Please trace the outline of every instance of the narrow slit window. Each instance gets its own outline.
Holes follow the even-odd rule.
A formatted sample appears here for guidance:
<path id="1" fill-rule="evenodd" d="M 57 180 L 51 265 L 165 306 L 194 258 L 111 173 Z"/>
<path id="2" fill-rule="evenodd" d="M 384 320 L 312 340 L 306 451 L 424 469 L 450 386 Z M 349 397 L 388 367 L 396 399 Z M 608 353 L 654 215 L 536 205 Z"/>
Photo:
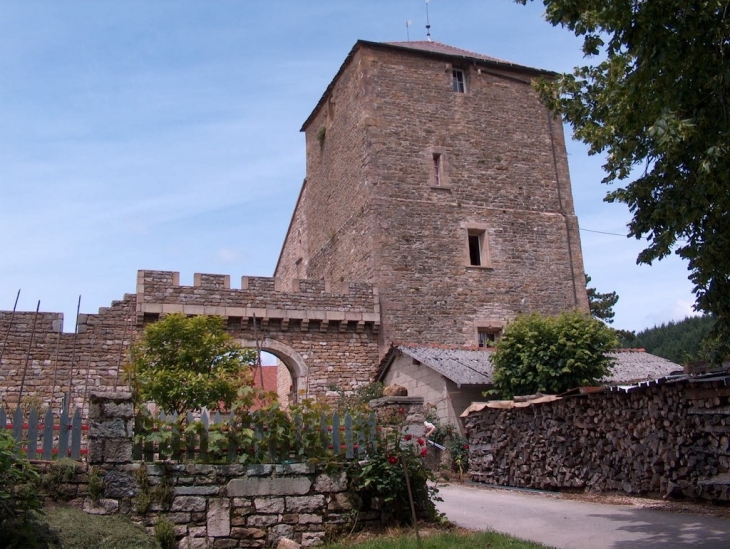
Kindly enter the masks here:
<path id="1" fill-rule="evenodd" d="M 469 251 L 470 265 L 475 266 L 482 266 L 482 243 L 483 233 L 470 233 L 468 236 L 468 243 Z"/>
<path id="2" fill-rule="evenodd" d="M 441 186 L 441 172 L 442 168 L 441 155 L 440 153 L 433 153 L 433 180 L 435 186 Z"/>
<path id="3" fill-rule="evenodd" d="M 452 69 L 452 88 L 454 92 L 465 93 L 465 75 L 463 70 L 459 69 Z"/>

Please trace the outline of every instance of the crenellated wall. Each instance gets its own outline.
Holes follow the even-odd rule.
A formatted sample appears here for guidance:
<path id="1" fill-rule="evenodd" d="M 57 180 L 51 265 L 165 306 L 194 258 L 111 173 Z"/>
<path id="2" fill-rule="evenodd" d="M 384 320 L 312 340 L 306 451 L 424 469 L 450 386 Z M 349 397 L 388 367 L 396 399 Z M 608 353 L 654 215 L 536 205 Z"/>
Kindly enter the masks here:
<path id="1" fill-rule="evenodd" d="M 0 400 L 8 407 L 15 407 L 22 385 L 24 402 L 60 408 L 64 392 L 71 386 L 72 407 L 85 407 L 86 395 L 92 390 L 110 390 L 126 386 L 121 372 L 130 345 L 148 323 L 170 313 L 218 315 L 226 318 L 229 333 L 246 346 L 255 346 L 257 340 L 263 349 L 279 357 L 292 373 L 295 394 L 324 395 L 333 386 L 349 389 L 368 382 L 377 363 L 377 341 L 380 319 L 377 290 L 368 284 L 311 280 L 294 280 L 287 283 L 268 277 L 242 277 L 240 288 L 231 288 L 230 275 L 195 273 L 193 286 L 179 285 L 179 273 L 170 271 L 138 271 L 136 294 L 130 294 L 93 314 L 80 314 L 78 334 L 62 333 L 63 317 L 61 313 L 38 313 L 33 334 L 33 312 L 0 312 L 0 334 L 9 333 L 0 364 Z"/>

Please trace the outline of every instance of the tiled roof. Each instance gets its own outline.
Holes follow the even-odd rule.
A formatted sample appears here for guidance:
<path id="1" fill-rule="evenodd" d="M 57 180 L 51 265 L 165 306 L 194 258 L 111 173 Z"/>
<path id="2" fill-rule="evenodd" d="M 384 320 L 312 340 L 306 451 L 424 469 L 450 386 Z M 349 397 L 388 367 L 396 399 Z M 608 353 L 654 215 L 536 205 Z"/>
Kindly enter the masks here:
<path id="1" fill-rule="evenodd" d="M 438 42 L 430 41 L 408 41 L 406 42 L 386 42 L 385 44 L 409 49 L 442 54 L 486 61 L 514 66 L 519 66 L 511 62 L 482 54 L 466 50 Z"/>
<path id="2" fill-rule="evenodd" d="M 642 349 L 624 349 L 609 354 L 615 361 L 611 374 L 602 381 L 611 384 L 624 384 L 661 378 L 677 372 L 682 373 L 683 367 L 668 360 L 646 352 Z"/>
<path id="3" fill-rule="evenodd" d="M 413 346 L 399 345 L 391 348 L 391 352 L 384 358 L 384 364 L 394 352 L 398 351 L 418 361 L 459 385 L 486 385 L 491 383 L 492 367 L 489 357 L 491 352 L 484 350 L 472 350 L 460 348 L 451 348 L 428 346 Z M 390 364 L 386 364 L 382 371 L 381 376 L 385 374 Z"/>
<path id="4" fill-rule="evenodd" d="M 429 367 L 459 385 L 474 385 L 491 384 L 493 369 L 490 359 L 491 351 L 470 349 L 440 345 L 420 345 L 402 344 L 393 346 L 381 362 L 379 378 L 384 376 L 396 352 L 401 352 Z M 633 383 L 661 378 L 683 371 L 681 366 L 668 360 L 648 353 L 643 350 L 626 349 L 607 354 L 615 361 L 610 375 L 600 382 L 612 385 Z"/>

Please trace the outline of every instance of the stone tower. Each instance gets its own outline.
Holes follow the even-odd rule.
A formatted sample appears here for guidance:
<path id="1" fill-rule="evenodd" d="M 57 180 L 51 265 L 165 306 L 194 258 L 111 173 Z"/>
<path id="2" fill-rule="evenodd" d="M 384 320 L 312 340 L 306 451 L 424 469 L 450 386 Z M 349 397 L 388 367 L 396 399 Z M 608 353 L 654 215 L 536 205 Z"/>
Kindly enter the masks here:
<path id="1" fill-rule="evenodd" d="M 534 312 L 553 314 L 572 309 L 588 310 L 578 225 L 573 206 L 562 124 L 542 103 L 531 86 L 532 79 L 553 76 L 550 72 L 522 66 L 434 42 L 377 43 L 358 40 L 302 128 L 306 135 L 307 172 L 274 275 L 283 281 L 301 278 L 371 282 L 379 291 L 381 322 L 380 340 L 381 354 L 391 342 L 434 343 L 484 347 L 516 314 Z"/>

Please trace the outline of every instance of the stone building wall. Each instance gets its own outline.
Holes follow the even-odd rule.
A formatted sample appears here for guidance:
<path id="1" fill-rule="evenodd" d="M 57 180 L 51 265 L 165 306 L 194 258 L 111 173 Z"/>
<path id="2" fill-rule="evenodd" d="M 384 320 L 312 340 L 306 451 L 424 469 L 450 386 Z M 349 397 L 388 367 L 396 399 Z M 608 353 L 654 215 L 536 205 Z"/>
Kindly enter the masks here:
<path id="1" fill-rule="evenodd" d="M 470 442 L 469 475 L 473 481 L 497 485 L 529 488 L 604 491 L 621 491 L 634 494 L 655 494 L 701 498 L 714 501 L 729 501 L 730 496 L 730 388 L 721 380 L 700 382 L 689 381 L 639 388 L 630 392 L 610 393 L 568 398 L 521 408 L 504 409 L 486 408 L 467 417 L 465 423 Z"/>
<path id="2" fill-rule="evenodd" d="M 580 240 L 572 200 L 562 125 L 542 104 L 530 84 L 531 79 L 548 73 L 519 67 L 378 44 L 359 41 L 303 128 L 307 139 L 307 179 L 276 271 L 277 275 L 294 272 L 294 260 L 309 278 L 364 279 L 378 286 L 382 311 L 381 354 L 391 341 L 475 345 L 478 326 L 501 326 L 520 312 L 556 313 L 575 308 L 587 310 Z M 488 242 L 489 263 L 483 267 L 468 266 L 467 231 L 482 230 Z M 451 88 L 452 68 L 465 70 L 467 93 L 456 93 Z M 442 173 L 437 183 L 433 176 L 434 154 L 439 155 Z M 294 250 L 300 230 L 307 245 Z M 326 129 L 324 141 L 318 140 L 322 127 Z"/>
<path id="3" fill-rule="evenodd" d="M 290 283 L 290 291 L 282 291 L 280 280 L 263 277 L 242 277 L 240 288 L 232 288 L 228 275 L 195 274 L 194 286 L 180 286 L 178 273 L 163 271 L 138 271 L 137 294 L 131 294 L 94 314 L 80 314 L 78 334 L 60 332 L 63 318 L 59 312 L 38 314 L 34 335 L 32 328 L 34 313 L 16 313 L 11 322 L 11 312 L 0 312 L 0 334 L 9 333 L 0 364 L 0 398 L 7 407 L 15 407 L 22 384 L 24 403 L 60 407 L 63 394 L 71 384 L 72 407 L 86 408 L 86 396 L 91 391 L 125 386 L 123 369 L 129 347 L 147 323 L 171 313 L 220 315 L 227 319 L 229 334 L 246 346 L 255 347 L 257 337 L 262 349 L 278 356 L 292 373 L 294 394 L 325 395 L 332 385 L 347 390 L 368 382 L 376 366 L 378 357 L 377 342 L 380 320 L 376 289 L 365 283 L 332 283 L 316 280 L 295 280 Z"/>

